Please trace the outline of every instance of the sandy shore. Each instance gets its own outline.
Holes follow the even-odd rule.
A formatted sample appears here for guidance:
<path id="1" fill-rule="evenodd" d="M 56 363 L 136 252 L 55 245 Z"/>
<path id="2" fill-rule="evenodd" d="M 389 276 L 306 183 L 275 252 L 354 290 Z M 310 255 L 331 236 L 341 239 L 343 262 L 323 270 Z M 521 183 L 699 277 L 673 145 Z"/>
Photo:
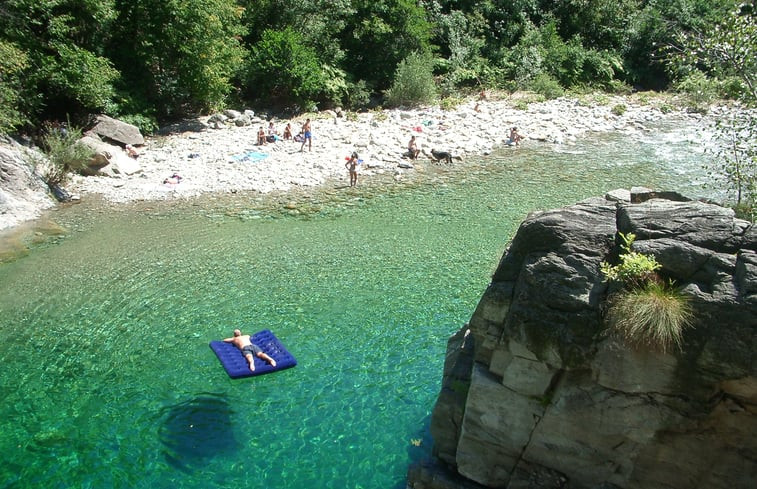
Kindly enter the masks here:
<path id="1" fill-rule="evenodd" d="M 587 132 L 617 131 L 630 132 L 646 131 L 647 124 L 668 117 L 698 117 L 674 111 L 663 111 L 652 104 L 640 104 L 635 97 L 602 96 L 601 103 L 566 98 L 525 104 L 515 96 L 490 100 L 468 99 L 451 111 L 433 107 L 410 110 L 390 110 L 337 116 L 332 112 L 309 114 L 290 120 L 274 119 L 277 130 L 282 133 L 286 123 L 291 122 L 294 132 L 298 132 L 306 117 L 311 117 L 313 134 L 312 151 L 293 141 L 281 141 L 259 146 L 255 144 L 257 132 L 262 125 L 267 130 L 268 121 L 255 116 L 251 125 L 239 127 L 230 121 L 212 129 L 207 117 L 198 119 L 195 130 L 148 138 L 137 161 L 141 171 L 118 177 L 75 177 L 68 189 L 77 194 L 101 194 L 109 202 L 125 202 L 141 200 L 162 200 L 191 197 L 207 192 L 257 191 L 265 193 L 319 185 L 334 179 L 348 181 L 346 158 L 355 150 L 363 162 L 359 167 L 360 183 L 373 175 L 390 173 L 395 179 L 401 179 L 419 163 L 402 157 L 410 137 L 415 134 L 420 148 L 426 154 L 432 149 L 448 151 L 462 158 L 489 154 L 496 148 L 504 146 L 511 127 L 515 126 L 525 138 L 521 145 L 544 143 L 570 145 Z M 183 177 L 179 184 L 164 184 L 164 180 L 175 173 Z M 429 163 L 428 157 L 421 154 L 421 163 Z"/>

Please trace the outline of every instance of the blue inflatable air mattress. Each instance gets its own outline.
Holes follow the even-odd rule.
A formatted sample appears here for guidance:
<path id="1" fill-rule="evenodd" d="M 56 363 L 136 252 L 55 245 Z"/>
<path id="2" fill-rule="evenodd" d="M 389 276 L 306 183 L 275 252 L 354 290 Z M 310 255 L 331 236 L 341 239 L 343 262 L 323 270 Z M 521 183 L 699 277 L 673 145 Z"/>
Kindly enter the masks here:
<path id="1" fill-rule="evenodd" d="M 264 360 L 254 357 L 255 371 L 251 371 L 247 361 L 237 347 L 230 343 L 215 340 L 210 342 L 209 346 L 214 352 L 230 377 L 234 379 L 265 374 L 297 366 L 297 361 L 287 350 L 276 336 L 269 330 L 263 330 L 251 335 L 251 341 L 276 361 L 277 365 L 273 367 Z"/>

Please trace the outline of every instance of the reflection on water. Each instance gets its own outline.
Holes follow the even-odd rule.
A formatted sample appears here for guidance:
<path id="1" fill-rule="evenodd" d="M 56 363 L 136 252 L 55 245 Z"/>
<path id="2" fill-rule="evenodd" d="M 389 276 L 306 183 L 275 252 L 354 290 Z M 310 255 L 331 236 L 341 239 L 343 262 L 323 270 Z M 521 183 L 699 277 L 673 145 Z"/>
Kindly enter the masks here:
<path id="1" fill-rule="evenodd" d="M 0 266 L 0 432 L 0 487 L 104 487 L 197 488 L 248 487 L 401 488 L 409 462 L 430 454 L 428 418 L 439 387 L 447 338 L 468 320 L 510 238 L 529 211 L 562 206 L 615 188 L 642 185 L 700 195 L 702 154 L 692 142 L 661 131 L 647 143 L 634 136 L 592 137 L 566 148 L 532 145 L 450 167 L 431 164 L 407 175 L 399 185 L 388 175 L 384 184 L 339 190 L 340 183 L 312 192 L 267 197 L 256 195 L 216 196 L 173 204 L 147 203 L 115 207 L 82 204 L 57 211 L 51 215 L 67 232 L 33 247 L 30 254 Z M 230 381 L 207 342 L 229 336 L 235 326 L 249 332 L 271 328 L 298 360 L 296 368 L 249 379 Z"/>

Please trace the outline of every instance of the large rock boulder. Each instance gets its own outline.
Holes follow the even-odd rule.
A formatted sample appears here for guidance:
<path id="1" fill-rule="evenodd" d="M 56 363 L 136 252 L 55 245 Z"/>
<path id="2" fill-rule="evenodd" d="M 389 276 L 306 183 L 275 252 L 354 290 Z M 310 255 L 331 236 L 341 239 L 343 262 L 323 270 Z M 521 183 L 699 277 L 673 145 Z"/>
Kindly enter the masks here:
<path id="1" fill-rule="evenodd" d="M 89 131 L 100 137 L 120 144 L 124 146 L 128 144 L 136 146 L 144 144 L 144 139 L 138 128 L 135 126 L 104 115 L 97 116 L 94 126 Z"/>
<path id="2" fill-rule="evenodd" d="M 435 489 L 459 487 L 524 488 L 752 488 L 757 477 L 757 349 L 757 234 L 751 223 L 737 219 L 730 209 L 680 198 L 676 194 L 630 192 L 626 201 L 616 192 L 608 199 L 591 199 L 566 208 L 533 214 L 521 225 L 468 324 L 449 340 L 442 390 L 433 411 L 431 424 L 436 462 L 414 466 L 409 472 L 408 487 Z M 694 312 L 693 326 L 685 331 L 682 349 L 666 353 L 631 347 L 609 333 L 603 317 L 610 289 L 600 273 L 600 262 L 615 260 L 621 251 L 617 232 L 636 234 L 634 250 L 656 257 L 664 277 L 675 281 L 690 299 Z"/>
<path id="3" fill-rule="evenodd" d="M 35 158 L 41 161 L 45 159 L 43 155 L 29 148 L 25 148 L 10 139 L 0 138 L 0 230 L 9 228 L 25 221 L 37 218 L 44 210 L 53 206 L 55 202 L 50 196 L 47 186 L 35 172 L 31 160 Z"/>
<path id="4" fill-rule="evenodd" d="M 90 160 L 86 163 L 86 167 L 81 171 L 86 175 L 104 175 L 114 177 L 119 177 L 123 175 L 131 175 L 142 171 L 141 167 L 135 159 L 128 156 L 124 150 L 118 146 L 110 144 L 90 135 L 82 137 L 79 142 L 92 150 L 94 154 Z"/>

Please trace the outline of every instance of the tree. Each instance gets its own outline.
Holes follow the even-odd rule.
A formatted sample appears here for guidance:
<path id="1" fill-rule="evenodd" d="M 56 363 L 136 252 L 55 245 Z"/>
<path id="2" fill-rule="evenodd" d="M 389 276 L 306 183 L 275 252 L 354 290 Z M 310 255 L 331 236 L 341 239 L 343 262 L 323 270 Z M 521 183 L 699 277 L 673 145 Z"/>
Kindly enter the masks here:
<path id="1" fill-rule="evenodd" d="M 312 105 L 325 88 L 325 76 L 315 51 L 304 44 L 300 35 L 290 27 L 282 31 L 266 30 L 259 42 L 252 46 L 248 72 L 248 95 L 271 104 L 282 104 L 295 103 L 305 108 Z"/>
<path id="2" fill-rule="evenodd" d="M 720 146 L 715 159 L 708 167 L 708 173 L 720 183 L 731 195 L 735 195 L 736 209 L 754 221 L 755 204 L 757 203 L 757 113 L 753 110 L 746 109 L 738 112 L 732 112 L 728 117 L 722 118 L 716 123 L 715 130 L 716 139 Z"/>
<path id="3" fill-rule="evenodd" d="M 22 74 L 29 64 L 26 54 L 11 43 L 0 41 L 0 133 L 8 132 L 26 122 L 26 117 L 22 112 L 21 102 L 23 83 Z"/>
<path id="4" fill-rule="evenodd" d="M 283 31 L 288 28 L 299 34 L 304 45 L 313 49 L 324 65 L 336 67 L 344 60 L 344 51 L 339 42 L 335 42 L 346 27 L 348 19 L 355 14 L 351 0 L 240 0 L 239 4 L 244 6 L 243 23 L 249 31 L 245 37 L 246 47 L 250 47 L 261 40 L 263 33 L 267 30 Z"/>
<path id="5" fill-rule="evenodd" d="M 678 42 L 670 47 L 674 54 L 673 61 L 674 66 L 688 74 L 696 69 L 720 78 L 731 76 L 739 77 L 744 86 L 743 96 L 751 103 L 757 102 L 757 14 L 751 5 L 744 4 L 732 11 L 721 22 L 706 30 L 695 29 L 690 32 L 681 32 L 678 36 Z"/>
<path id="6" fill-rule="evenodd" d="M 172 117 L 200 111 L 214 110 L 222 107 L 232 88 L 231 80 L 238 72 L 246 54 L 240 41 L 245 31 L 240 22 L 242 11 L 233 0 L 118 0 L 118 33 L 111 49 L 114 59 L 124 74 L 125 82 L 121 89 L 130 97 L 136 97 L 148 106 L 156 106 L 159 116 Z"/>
<path id="7" fill-rule="evenodd" d="M 467 15 L 459 10 L 453 10 L 448 13 L 442 13 L 437 2 L 431 2 L 429 16 L 434 26 L 435 38 L 439 44 L 445 57 L 440 63 L 447 69 L 441 85 L 450 90 L 462 84 L 480 83 L 480 78 L 487 65 L 486 61 L 482 56 L 482 50 L 485 44 L 484 33 L 486 29 L 486 24 L 481 16 Z"/>
<path id="8" fill-rule="evenodd" d="M 629 19 L 640 9 L 641 0 L 617 0 L 613 1 L 601 0 L 565 0 L 560 2 L 554 2 L 554 6 L 551 11 L 558 23 L 560 35 L 564 39 L 569 39 L 580 36 L 583 41 L 583 45 L 589 48 L 601 50 L 605 49 L 616 50 L 622 47 L 625 37 Z"/>
<path id="9" fill-rule="evenodd" d="M 670 48 L 674 54 L 670 61 L 674 68 L 685 73 L 702 72 L 721 79 L 733 75 L 741 81 L 743 87 L 738 96 L 748 104 L 757 104 L 757 14 L 751 4 L 743 4 L 724 17 L 721 22 L 706 30 L 694 29 L 687 33 L 679 33 L 677 44 Z M 747 210 L 753 216 L 757 195 L 757 121 L 754 110 L 745 108 L 718 120 L 714 128 L 716 139 L 721 145 L 715 160 L 709 167 L 709 173 L 721 182 L 726 190 L 735 194 L 736 207 Z"/>
<path id="10" fill-rule="evenodd" d="M 426 19 L 425 11 L 414 0 L 353 0 L 354 15 L 349 19 L 340 39 L 349 64 L 346 69 L 358 79 L 364 80 L 378 89 L 386 89 L 391 82 L 397 65 L 413 52 L 429 52 L 430 26 Z"/>
<path id="11" fill-rule="evenodd" d="M 32 120 L 38 117 L 50 117 L 63 118 L 66 114 L 101 110 L 114 96 L 114 84 L 120 75 L 105 54 L 104 48 L 108 40 L 108 32 L 115 15 L 113 0 L 6 0 L 0 8 L 0 41 L 10 58 L 3 60 L 5 74 L 0 82 L 6 91 L 14 84 L 13 80 L 23 79 L 23 88 L 15 91 L 14 103 L 18 119 Z"/>
<path id="12" fill-rule="evenodd" d="M 436 98 L 436 90 L 432 72 L 433 64 L 430 55 L 419 53 L 413 53 L 398 64 L 392 85 L 386 93 L 387 104 L 391 106 L 408 106 L 429 103 Z"/>

